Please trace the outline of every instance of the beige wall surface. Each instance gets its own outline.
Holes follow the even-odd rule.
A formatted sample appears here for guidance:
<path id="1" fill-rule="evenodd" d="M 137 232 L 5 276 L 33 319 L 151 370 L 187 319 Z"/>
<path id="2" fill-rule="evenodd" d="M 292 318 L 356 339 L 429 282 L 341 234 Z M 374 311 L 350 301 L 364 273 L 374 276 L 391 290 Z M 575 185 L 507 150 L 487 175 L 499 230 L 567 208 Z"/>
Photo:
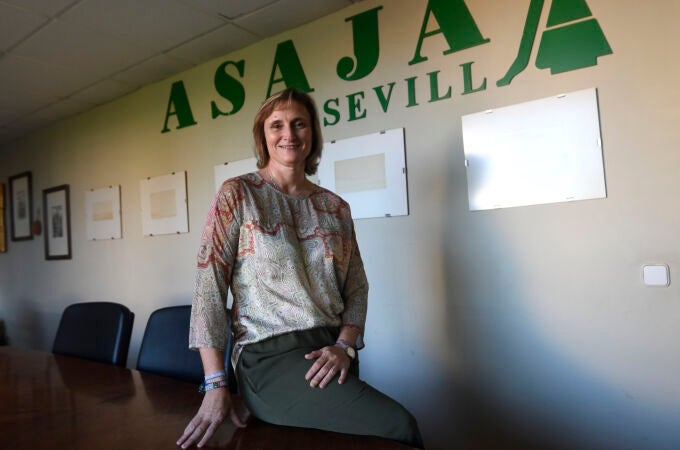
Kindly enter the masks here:
<path id="1" fill-rule="evenodd" d="M 465 1 L 487 44 L 450 53 L 442 34 L 424 39 L 422 53 L 429 60 L 411 66 L 427 5 L 425 0 L 365 0 L 333 15 L 204 64 L 4 146 L 0 153 L 0 180 L 29 169 L 33 175 L 34 212 L 40 209 L 43 189 L 65 183 L 71 186 L 72 260 L 45 261 L 42 236 L 29 241 L 8 242 L 8 252 L 0 255 L 0 312 L 12 345 L 49 350 L 63 308 L 72 302 L 109 300 L 124 303 L 136 313 L 129 363 L 134 368 L 146 320 L 155 308 L 191 302 L 196 252 L 203 222 L 214 193 L 213 166 L 252 156 L 251 120 L 266 93 L 277 44 L 292 39 L 321 110 L 328 99 L 338 98 L 341 121 L 322 130 L 326 141 L 364 135 L 386 129 L 405 127 L 410 216 L 356 220 L 356 230 L 371 287 L 361 376 L 411 409 L 420 422 L 428 448 L 451 448 L 455 443 L 497 435 L 524 448 L 680 448 L 680 282 L 680 162 L 679 61 L 676 47 L 680 39 L 680 5 L 674 0 L 645 1 L 587 0 L 613 51 L 589 67 L 557 74 L 536 67 L 535 61 L 550 2 L 546 2 L 528 67 L 507 86 L 496 86 L 516 57 L 530 0 Z M 468 211 L 461 115 L 593 87 L 597 87 L 608 198 L 474 212 Z M 139 180 L 186 170 L 190 229 L 188 234 L 142 237 Z M 344 81 L 334 72 L 339 58 L 353 54 L 350 17 L 379 5 L 380 58 L 374 71 L 357 81 Z M 121 184 L 123 240 L 86 241 L 85 190 Z M 211 119 L 209 101 L 223 102 L 213 87 L 214 72 L 222 62 L 245 60 L 245 107 L 235 115 Z M 178 130 L 161 133 L 171 86 L 178 79 L 184 81 L 197 125 Z M 642 281 L 642 266 L 651 263 L 669 264 L 671 283 L 668 287 L 646 287 Z M 347 96 L 361 91 L 366 118 L 349 121 Z M 395 82 L 387 113 L 383 111 L 373 88 Z M 486 81 L 486 89 L 464 95 L 463 65 L 471 62 L 473 88 Z M 431 102 L 431 73 L 438 71 L 439 94 L 452 90 L 450 98 Z M 417 105 L 407 106 L 414 91 Z"/>

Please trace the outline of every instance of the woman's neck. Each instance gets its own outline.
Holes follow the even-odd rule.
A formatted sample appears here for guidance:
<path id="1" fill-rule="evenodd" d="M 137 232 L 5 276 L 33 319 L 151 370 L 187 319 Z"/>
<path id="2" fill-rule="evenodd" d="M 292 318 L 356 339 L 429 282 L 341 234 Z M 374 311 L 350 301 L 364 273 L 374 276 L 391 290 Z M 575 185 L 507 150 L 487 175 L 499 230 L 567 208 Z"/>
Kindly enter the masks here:
<path id="1" fill-rule="evenodd" d="M 289 195 L 298 196 L 308 194 L 312 188 L 312 184 L 306 179 L 304 171 L 296 168 L 280 167 L 275 166 L 270 163 L 264 169 L 260 170 L 260 175 L 277 189 L 282 192 Z"/>

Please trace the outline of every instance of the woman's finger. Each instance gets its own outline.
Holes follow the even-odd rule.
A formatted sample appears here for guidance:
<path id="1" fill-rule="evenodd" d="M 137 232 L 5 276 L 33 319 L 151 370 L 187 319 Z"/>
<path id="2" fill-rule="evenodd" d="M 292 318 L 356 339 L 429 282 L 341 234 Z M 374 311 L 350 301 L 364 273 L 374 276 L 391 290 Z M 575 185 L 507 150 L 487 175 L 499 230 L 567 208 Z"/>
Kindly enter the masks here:
<path id="1" fill-rule="evenodd" d="M 202 423 L 198 423 L 180 445 L 183 449 L 187 448 L 198 440 L 203 435 L 206 428 Z"/>
<path id="2" fill-rule="evenodd" d="M 323 388 L 332 380 L 335 375 L 337 371 L 335 367 L 335 362 L 328 361 L 316 374 L 312 380 L 313 381 L 309 384 L 313 387 L 319 386 Z"/>
<path id="3" fill-rule="evenodd" d="M 308 381 L 313 378 L 326 363 L 326 360 L 320 358 L 316 360 L 308 371 L 305 376 L 305 379 Z"/>
<path id="4" fill-rule="evenodd" d="M 340 374 L 338 382 L 339 384 L 343 384 L 345 381 L 347 377 L 348 373 L 348 369 L 346 368 L 342 368 Z"/>
<path id="5" fill-rule="evenodd" d="M 309 353 L 305 354 L 305 358 L 308 359 L 314 359 L 319 357 L 322 356 L 322 350 L 316 350 Z"/>
<path id="6" fill-rule="evenodd" d="M 200 448 L 204 446 L 214 434 L 216 429 L 220 424 L 222 422 L 212 422 L 208 427 L 199 443 L 196 446 Z"/>
<path id="7" fill-rule="evenodd" d="M 322 379 L 319 385 L 320 388 L 324 388 L 332 381 L 336 374 L 337 373 L 335 369 L 331 367 L 326 373 L 324 377 Z"/>

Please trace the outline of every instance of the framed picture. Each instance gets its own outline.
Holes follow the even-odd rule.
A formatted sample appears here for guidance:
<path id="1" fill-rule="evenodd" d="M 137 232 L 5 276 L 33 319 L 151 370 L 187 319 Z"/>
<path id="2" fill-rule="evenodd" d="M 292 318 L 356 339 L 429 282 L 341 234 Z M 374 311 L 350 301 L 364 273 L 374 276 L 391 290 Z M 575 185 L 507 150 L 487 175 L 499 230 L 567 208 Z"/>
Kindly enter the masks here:
<path id="1" fill-rule="evenodd" d="M 227 162 L 214 166 L 215 192 L 218 193 L 222 185 L 228 179 L 252 172 L 257 171 L 257 161 L 255 157 L 250 158 L 229 162 Z M 318 178 L 316 174 L 312 175 L 306 175 L 306 178 L 314 184 L 319 184 Z"/>
<path id="2" fill-rule="evenodd" d="M 3 253 L 7 251 L 6 242 L 5 219 L 5 185 L 0 182 L 0 253 Z"/>
<path id="3" fill-rule="evenodd" d="M 324 155 L 318 167 L 319 184 L 341 196 L 350 205 L 353 219 L 402 216 L 409 215 L 408 202 L 405 140 L 405 128 L 398 128 L 324 143 Z"/>
<path id="4" fill-rule="evenodd" d="M 31 172 L 24 172 L 9 178 L 9 203 L 10 207 L 11 241 L 29 240 L 33 238 L 31 230 L 33 204 L 32 206 L 32 177 Z"/>
<path id="5" fill-rule="evenodd" d="M 144 236 L 155 236 L 163 234 L 176 234 L 188 232 L 188 212 L 186 182 L 186 171 L 180 171 L 166 175 L 148 178 L 140 181 L 140 196 L 142 215 L 142 228 Z"/>
<path id="6" fill-rule="evenodd" d="M 43 207 L 44 223 L 45 245 L 45 258 L 48 260 L 67 259 L 71 259 L 70 207 L 69 196 L 69 185 L 63 185 L 43 190 Z"/>
<path id="7" fill-rule="evenodd" d="M 86 227 L 88 240 L 97 240 L 122 239 L 121 226 L 120 186 L 116 185 L 106 188 L 92 189 L 86 192 L 85 199 Z"/>

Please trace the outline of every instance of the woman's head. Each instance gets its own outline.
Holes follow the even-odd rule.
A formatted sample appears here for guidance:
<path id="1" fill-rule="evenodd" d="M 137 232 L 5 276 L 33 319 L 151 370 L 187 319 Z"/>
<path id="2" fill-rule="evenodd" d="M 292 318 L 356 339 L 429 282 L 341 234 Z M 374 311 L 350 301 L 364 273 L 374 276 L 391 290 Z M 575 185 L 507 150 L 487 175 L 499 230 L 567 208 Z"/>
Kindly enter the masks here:
<path id="1" fill-rule="evenodd" d="M 253 127 L 254 149 L 257 160 L 257 167 L 261 169 L 268 165 L 270 157 L 265 136 L 264 126 L 265 122 L 275 110 L 288 108 L 292 103 L 296 103 L 300 105 L 306 110 L 309 115 L 312 135 L 310 152 L 305 161 L 305 173 L 309 175 L 316 173 L 321 155 L 323 143 L 319 118 L 315 104 L 312 98 L 307 94 L 294 88 L 288 88 L 280 92 L 271 96 L 262 104 L 255 117 Z"/>

